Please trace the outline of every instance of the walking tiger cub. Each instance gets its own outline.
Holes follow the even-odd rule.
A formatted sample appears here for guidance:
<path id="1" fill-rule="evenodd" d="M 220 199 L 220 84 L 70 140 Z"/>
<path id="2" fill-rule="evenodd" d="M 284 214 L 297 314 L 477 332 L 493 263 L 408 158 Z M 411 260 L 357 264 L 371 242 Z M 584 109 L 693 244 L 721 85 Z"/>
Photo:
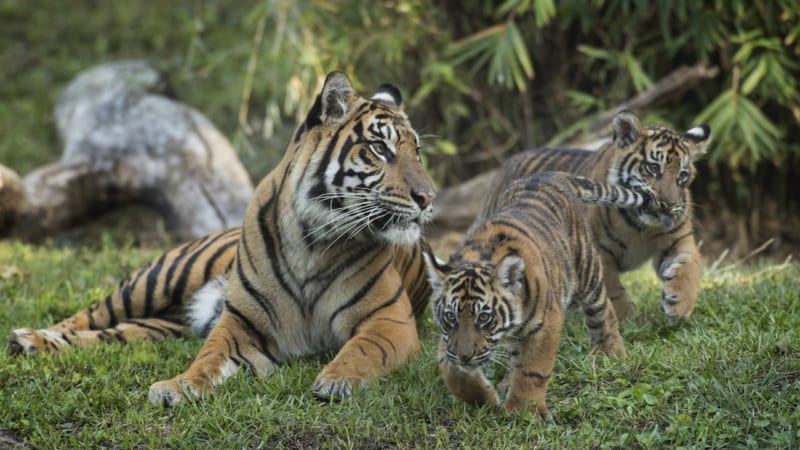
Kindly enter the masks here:
<path id="1" fill-rule="evenodd" d="M 505 163 L 487 194 L 479 217 L 486 217 L 493 212 L 505 189 L 514 179 L 545 171 L 561 171 L 573 173 L 605 183 L 634 189 L 654 197 L 655 201 L 645 207 L 634 209 L 590 208 L 589 223 L 603 262 L 606 287 L 620 321 L 635 314 L 635 309 L 620 279 L 620 274 L 638 267 L 648 259 L 652 259 L 656 272 L 662 282 L 662 308 L 667 316 L 680 320 L 689 319 L 696 305 L 701 276 L 701 258 L 693 236 L 692 203 L 689 187 L 695 175 L 694 160 L 703 153 L 710 139 L 710 127 L 701 125 L 680 134 L 666 127 L 655 125 L 643 126 L 632 112 L 622 111 L 612 121 L 613 140 L 598 151 L 571 149 L 533 149 L 514 156 Z"/>
<path id="2" fill-rule="evenodd" d="M 401 95 L 395 86 L 382 85 L 370 99 L 357 95 L 344 73 L 334 72 L 327 76 L 321 94 L 295 133 L 280 164 L 261 181 L 248 208 L 242 228 L 221 232 L 171 250 L 122 281 L 112 295 L 62 322 L 44 330 L 22 329 L 13 331 L 8 349 L 17 353 L 44 352 L 111 341 L 156 340 L 187 334 L 190 326 L 208 338 L 186 372 L 150 387 L 150 402 L 174 405 L 186 395 L 198 396 L 214 388 L 244 365 L 259 375 L 269 375 L 277 365 L 295 356 L 338 350 L 338 354 L 317 377 L 311 390 L 321 398 L 341 398 L 401 363 L 419 348 L 415 321 L 430 300 L 422 253 L 428 248 L 421 238 L 421 226 L 430 219 L 434 192 L 419 157 L 419 139 L 402 109 Z"/>
<path id="3" fill-rule="evenodd" d="M 508 372 L 502 384 L 510 387 L 503 406 L 507 411 L 518 411 L 528 400 L 535 400 L 538 412 L 544 417 L 551 416 L 544 399 L 555 361 L 566 307 L 574 303 L 584 313 L 592 347 L 607 355 L 626 356 L 625 346 L 619 333 L 616 315 L 607 298 L 600 257 L 592 242 L 589 228 L 584 218 L 587 208 L 580 201 L 628 208 L 645 206 L 650 198 L 634 191 L 563 173 L 548 172 L 517 180 L 499 197 L 493 213 L 473 226 L 446 265 L 427 252 L 426 259 L 432 290 L 433 313 L 441 334 L 438 354 L 440 371 L 447 386 L 456 397 L 468 402 L 500 405 L 500 399 L 495 389 L 481 371 L 481 366 L 493 359 L 493 353 L 501 342 L 507 341 L 509 353 Z"/>

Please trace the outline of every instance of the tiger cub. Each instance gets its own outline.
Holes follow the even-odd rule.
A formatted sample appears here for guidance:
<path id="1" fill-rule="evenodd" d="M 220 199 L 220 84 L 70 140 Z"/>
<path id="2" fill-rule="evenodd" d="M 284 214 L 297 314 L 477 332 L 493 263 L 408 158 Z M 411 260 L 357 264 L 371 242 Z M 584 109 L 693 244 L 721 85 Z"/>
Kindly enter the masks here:
<path id="1" fill-rule="evenodd" d="M 554 365 L 566 308 L 574 303 L 584 313 L 592 347 L 607 355 L 625 356 L 626 352 L 613 307 L 610 307 L 603 281 L 603 268 L 584 217 L 587 208 L 578 200 L 618 207 L 642 207 L 649 200 L 640 193 L 564 173 L 548 172 L 518 180 L 505 191 L 492 214 L 474 225 L 446 265 L 428 253 L 426 259 L 432 290 L 433 313 L 441 333 L 438 354 L 440 371 L 446 384 L 456 397 L 468 402 L 499 405 L 500 399 L 495 389 L 481 371 L 481 366 L 492 360 L 495 349 L 504 340 L 509 346 L 509 372 L 501 384 L 509 386 L 508 394 L 502 405 L 508 411 L 518 411 L 530 400 L 534 400 L 537 411 L 544 417 L 551 416 L 544 398 Z"/>
<path id="2" fill-rule="evenodd" d="M 220 232 L 173 249 L 129 276 L 104 300 L 45 330 L 20 329 L 13 332 L 8 347 L 13 354 L 62 350 L 71 346 L 87 347 L 103 342 L 129 342 L 142 339 L 158 340 L 188 334 L 191 328 L 208 339 L 185 373 L 151 385 L 149 401 L 173 406 L 186 395 L 197 396 L 210 391 L 243 366 L 262 376 L 293 357 L 329 351 L 339 351 L 314 381 L 312 392 L 320 398 L 342 398 L 401 363 L 419 348 L 415 318 L 421 314 L 430 298 L 422 254 L 428 246 L 421 239 L 421 227 L 431 216 L 434 189 L 421 163 L 419 139 L 402 108 L 401 93 L 392 85 L 382 85 L 370 99 L 357 95 L 345 74 L 336 71 L 327 76 L 321 94 L 295 133 L 280 164 L 260 182 L 246 212 L 242 228 Z"/>
<path id="3" fill-rule="evenodd" d="M 605 283 L 619 320 L 635 315 L 635 309 L 620 279 L 620 274 L 637 268 L 648 259 L 652 259 L 655 270 L 662 282 L 662 309 L 669 318 L 688 320 L 696 306 L 701 274 L 701 258 L 694 238 L 691 194 L 689 187 L 695 175 L 694 161 L 705 152 L 711 132 L 707 125 L 700 125 L 681 134 L 660 125 L 642 125 L 638 117 L 629 111 L 617 113 L 612 122 L 613 140 L 598 151 L 552 148 L 530 150 L 511 157 L 499 172 L 487 194 L 479 217 L 486 217 L 494 211 L 506 187 L 515 179 L 539 172 L 556 170 L 573 173 L 612 185 L 634 189 L 654 197 L 655 201 L 639 209 L 590 208 L 588 220 L 603 262 Z"/>

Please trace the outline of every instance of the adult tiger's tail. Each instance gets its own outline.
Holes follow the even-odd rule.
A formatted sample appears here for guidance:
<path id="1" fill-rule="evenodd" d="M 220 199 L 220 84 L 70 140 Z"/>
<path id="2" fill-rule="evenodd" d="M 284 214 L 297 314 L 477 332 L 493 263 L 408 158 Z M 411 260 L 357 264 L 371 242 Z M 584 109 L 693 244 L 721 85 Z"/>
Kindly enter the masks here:
<path id="1" fill-rule="evenodd" d="M 8 344 L 9 354 L 25 354 L 61 351 L 72 346 L 89 347 L 105 342 L 130 342 L 147 339 L 155 341 L 189 334 L 190 327 L 200 334 L 207 334 L 220 313 L 217 303 L 209 292 L 212 287 L 219 287 L 218 277 L 228 272 L 234 257 L 240 234 L 239 227 L 212 234 L 208 236 L 179 246 L 150 261 L 121 281 L 110 295 L 59 323 L 43 329 L 22 328 L 12 331 Z M 218 288 L 215 296 L 223 296 Z M 204 294 L 197 297 L 198 291 Z"/>

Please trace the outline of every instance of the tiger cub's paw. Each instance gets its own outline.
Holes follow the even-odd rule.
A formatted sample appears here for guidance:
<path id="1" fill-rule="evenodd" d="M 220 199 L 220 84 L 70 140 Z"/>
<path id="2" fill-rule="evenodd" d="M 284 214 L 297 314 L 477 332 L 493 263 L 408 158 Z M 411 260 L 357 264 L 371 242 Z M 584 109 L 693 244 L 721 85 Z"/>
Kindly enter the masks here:
<path id="1" fill-rule="evenodd" d="M 600 353 L 608 357 L 614 357 L 623 358 L 627 357 L 626 349 L 624 343 L 619 335 L 610 338 L 605 342 L 599 346 Z"/>
<path id="2" fill-rule="evenodd" d="M 60 333 L 44 329 L 38 330 L 27 328 L 21 328 L 13 331 L 9 339 L 8 346 L 8 353 L 12 355 L 41 353 L 61 350 L 63 347 L 70 346 Z"/>
<path id="3" fill-rule="evenodd" d="M 201 390 L 194 387 L 189 383 L 183 381 L 176 377 L 172 379 L 157 382 L 151 385 L 148 396 L 148 399 L 151 404 L 160 404 L 166 407 L 172 407 L 179 403 L 186 397 L 193 399 L 199 398 L 201 394 Z"/>
<path id="4" fill-rule="evenodd" d="M 553 416 L 544 401 L 540 402 L 533 401 L 523 402 L 522 403 L 513 401 L 506 400 L 502 405 L 502 409 L 507 416 L 512 416 L 519 415 L 523 408 L 527 408 L 532 411 L 534 408 L 538 414 L 538 417 L 547 421 L 554 421 Z"/>
<path id="5" fill-rule="evenodd" d="M 660 274 L 663 281 L 661 307 L 665 314 L 670 318 L 681 321 L 685 321 L 689 319 L 695 307 L 697 300 L 697 293 L 699 286 L 699 273 L 693 273 L 692 269 L 695 265 L 689 264 L 691 256 L 687 254 L 681 254 L 661 265 Z"/>

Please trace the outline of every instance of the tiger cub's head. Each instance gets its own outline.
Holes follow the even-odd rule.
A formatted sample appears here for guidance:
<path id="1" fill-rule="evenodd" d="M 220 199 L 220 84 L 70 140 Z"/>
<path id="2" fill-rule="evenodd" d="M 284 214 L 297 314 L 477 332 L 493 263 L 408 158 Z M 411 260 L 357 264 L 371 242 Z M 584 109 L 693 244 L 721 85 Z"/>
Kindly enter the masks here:
<path id="1" fill-rule="evenodd" d="M 520 296 L 525 275 L 525 266 L 522 258 L 514 254 L 508 254 L 497 265 L 486 262 L 459 262 L 452 266 L 443 263 L 431 255 L 425 255 L 432 292 L 433 313 L 444 343 L 439 355 L 440 360 L 445 359 L 467 370 L 477 369 L 491 360 L 493 352 L 500 341 L 514 332 L 520 324 L 522 316 Z"/>
<path id="2" fill-rule="evenodd" d="M 422 226 L 430 220 L 435 195 L 432 184 L 421 163 L 419 139 L 402 108 L 402 98 L 398 88 L 388 84 L 381 85 L 369 99 L 356 94 L 347 76 L 340 72 L 332 72 L 326 79 L 323 88 L 305 122 L 295 134 L 294 143 L 302 143 L 299 152 L 308 154 L 308 163 L 299 176 L 296 207 L 307 230 L 306 238 L 314 242 L 367 238 L 391 243 L 408 244 L 420 239 Z"/>
<path id="3" fill-rule="evenodd" d="M 690 201 L 689 186 L 695 175 L 694 161 L 704 152 L 710 140 L 710 127 L 704 124 L 693 128 L 681 134 L 663 126 L 655 125 L 643 126 L 638 117 L 629 111 L 622 111 L 615 116 L 612 122 L 613 136 L 613 143 L 617 150 L 606 181 L 610 184 L 618 184 L 650 196 L 653 200 L 649 206 L 638 209 L 638 219 L 647 226 L 658 226 L 669 229 L 682 222 L 682 218 L 688 213 Z"/>

